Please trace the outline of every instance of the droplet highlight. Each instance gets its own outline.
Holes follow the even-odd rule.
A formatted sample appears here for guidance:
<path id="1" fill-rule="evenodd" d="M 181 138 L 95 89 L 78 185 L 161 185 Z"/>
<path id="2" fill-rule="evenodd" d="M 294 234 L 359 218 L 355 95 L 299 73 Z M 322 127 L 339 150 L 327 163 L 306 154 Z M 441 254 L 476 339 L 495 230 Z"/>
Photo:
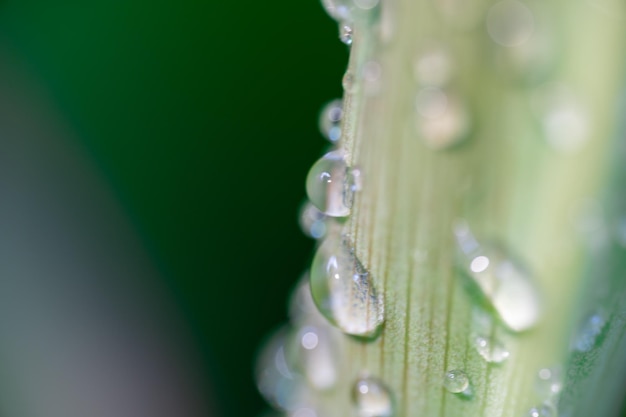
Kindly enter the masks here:
<path id="1" fill-rule="evenodd" d="M 347 45 L 352 45 L 353 30 L 352 26 L 349 22 L 345 21 L 340 23 L 339 28 L 339 38 L 341 42 Z"/>
<path id="2" fill-rule="evenodd" d="M 505 361 L 510 357 L 510 353 L 503 344 L 497 341 L 492 342 L 489 338 L 481 336 L 476 336 L 474 340 L 474 345 L 477 351 L 480 355 L 486 362 L 498 364 Z"/>
<path id="3" fill-rule="evenodd" d="M 518 332 L 528 329 L 537 323 L 540 317 L 541 309 L 538 291 L 529 271 L 500 246 L 480 244 L 473 235 L 465 222 L 459 222 L 455 227 L 455 236 L 461 253 L 460 260 L 462 268 L 494 308 L 502 321 L 509 329 Z"/>
<path id="4" fill-rule="evenodd" d="M 533 14 L 525 4 L 516 0 L 503 0 L 493 5 L 490 9 L 487 15 L 487 31 L 494 42 L 506 47 L 514 47 L 522 45 L 530 39 L 534 30 L 534 18 Z"/>
<path id="5" fill-rule="evenodd" d="M 383 298 L 376 288 L 373 278 L 370 273 L 359 261 L 349 243 L 349 239 L 344 236 L 329 236 L 326 240 L 318 249 L 313 261 L 311 269 L 311 290 L 314 302 L 324 316 L 346 334 L 365 337 L 375 337 L 384 321 L 384 309 Z"/>
<path id="6" fill-rule="evenodd" d="M 344 217 L 349 215 L 350 209 L 344 202 L 352 198 L 344 195 L 346 191 L 346 181 L 348 173 L 348 169 L 342 152 L 338 151 L 333 151 L 328 153 L 321 158 L 313 165 L 308 174 L 306 181 L 306 189 L 309 199 L 314 206 L 323 213 L 332 217 Z"/>
<path id="7" fill-rule="evenodd" d="M 391 417 L 393 414 L 393 402 L 391 393 L 388 387 L 378 378 L 371 376 L 361 376 L 355 383 L 352 390 L 352 399 L 356 412 L 359 417 Z"/>
<path id="8" fill-rule="evenodd" d="M 299 353 L 298 362 L 310 386 L 317 390 L 327 390 L 334 387 L 338 379 L 338 373 L 340 369 L 338 362 L 339 358 L 339 342 L 330 329 L 322 326 L 312 326 L 308 325 L 302 327 L 298 332 L 296 337 Z"/>
<path id="9" fill-rule="evenodd" d="M 446 390 L 452 393 L 458 394 L 459 393 L 463 393 L 468 390 L 470 386 L 470 382 L 467 375 L 464 371 L 456 369 L 458 370 L 451 370 L 446 373 L 443 380 L 443 385 Z"/>
<path id="10" fill-rule="evenodd" d="M 335 99 L 325 104 L 320 113 L 319 120 L 319 127 L 321 134 L 332 143 L 336 143 L 341 137 L 341 122 L 343 115 L 343 103 L 341 99 Z"/>

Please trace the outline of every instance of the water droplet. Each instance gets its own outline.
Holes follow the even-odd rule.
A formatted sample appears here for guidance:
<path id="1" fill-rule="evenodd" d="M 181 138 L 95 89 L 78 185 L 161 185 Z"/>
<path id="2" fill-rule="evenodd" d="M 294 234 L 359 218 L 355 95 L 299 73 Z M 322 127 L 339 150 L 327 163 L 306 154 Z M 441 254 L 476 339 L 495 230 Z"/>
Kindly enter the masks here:
<path id="1" fill-rule="evenodd" d="M 560 368 L 553 367 L 555 368 L 543 368 L 538 371 L 535 387 L 537 392 L 544 400 L 550 400 L 559 394 L 562 389 L 562 382 Z"/>
<path id="2" fill-rule="evenodd" d="M 299 222 L 301 229 L 305 235 L 317 239 L 321 239 L 326 235 L 327 229 L 327 223 L 329 220 L 326 216 L 308 201 L 307 201 L 300 207 Z"/>
<path id="3" fill-rule="evenodd" d="M 334 19 L 338 21 L 346 20 L 352 18 L 352 14 L 354 7 L 353 0 L 322 0 L 322 5 L 328 14 Z"/>
<path id="4" fill-rule="evenodd" d="M 354 77 L 352 73 L 348 70 L 344 75 L 342 81 L 342 86 L 345 92 L 349 93 L 353 93 L 356 89 L 356 85 Z"/>
<path id="5" fill-rule="evenodd" d="M 351 335 L 369 337 L 376 336 L 384 320 L 384 308 L 382 296 L 378 294 L 371 275 L 356 257 L 347 237 L 333 236 L 328 236 L 326 240 L 318 249 L 313 261 L 311 272 L 311 287 L 313 299 L 322 314 L 344 332 Z"/>
<path id="6" fill-rule="evenodd" d="M 575 94 L 565 85 L 558 83 L 551 83 L 534 92 L 531 98 L 531 106 L 536 117 L 539 121 L 546 142 L 557 151 L 566 152 L 572 152 L 580 150 L 584 144 L 588 142 L 591 130 L 591 122 L 589 113 Z"/>
<path id="7" fill-rule="evenodd" d="M 335 99 L 325 104 L 320 113 L 319 122 L 319 127 L 320 131 L 330 142 L 335 143 L 341 138 L 341 120 L 343 116 L 343 103 L 341 99 Z"/>
<path id="8" fill-rule="evenodd" d="M 461 370 L 451 370 L 446 373 L 444 377 L 443 385 L 446 390 L 452 393 L 462 393 L 466 391 L 470 386 L 469 379 L 465 372 Z"/>
<path id="9" fill-rule="evenodd" d="M 347 22 L 348 21 L 344 21 L 340 23 L 339 28 L 339 37 L 342 42 L 347 45 L 352 45 L 353 29 L 351 23 Z"/>
<path id="10" fill-rule="evenodd" d="M 452 64 L 450 56 L 444 48 L 438 45 L 429 45 L 419 52 L 414 62 L 413 68 L 415 77 L 418 83 L 425 86 L 436 86 L 441 87 L 448 83 L 451 77 L 452 71 Z"/>
<path id="11" fill-rule="evenodd" d="M 515 47 L 521 45 L 530 39 L 534 30 L 534 16 L 528 7 L 522 2 L 515 0 L 502 0 L 492 6 L 487 15 L 487 30 L 493 41 L 505 47 Z"/>
<path id="12" fill-rule="evenodd" d="M 256 369 L 256 381 L 258 390 L 267 402 L 276 409 L 283 410 L 290 410 L 302 402 L 302 390 L 303 382 L 299 376 L 294 372 L 288 362 L 286 350 L 289 328 L 283 327 L 274 333 L 266 342 L 262 347 L 257 358 Z"/>
<path id="13" fill-rule="evenodd" d="M 606 318 L 604 313 L 600 311 L 597 311 L 584 318 L 572 343 L 572 348 L 580 352 L 587 352 L 593 349 L 597 345 L 597 340 L 603 329 L 606 323 Z"/>
<path id="14" fill-rule="evenodd" d="M 378 378 L 371 376 L 361 376 L 355 383 L 352 390 L 352 397 L 355 408 L 359 417 L 391 417 L 393 414 L 393 402 L 391 394 L 387 386 Z"/>
<path id="15" fill-rule="evenodd" d="M 296 338 L 298 345 L 299 353 L 298 362 L 301 367 L 310 385 L 317 390 L 326 390 L 332 388 L 337 383 L 339 368 L 339 341 L 329 327 L 320 326 L 304 326 L 299 331 Z"/>
<path id="16" fill-rule="evenodd" d="M 455 233 L 458 245 L 462 253 L 461 261 L 463 269 L 492 305 L 505 325 L 513 331 L 523 331 L 533 326 L 538 321 L 541 311 L 539 295 L 528 270 L 518 262 L 500 246 L 480 245 L 464 222 L 460 222 L 455 227 Z"/>
<path id="17" fill-rule="evenodd" d="M 346 200 L 350 200 L 351 196 L 345 196 L 347 179 L 349 171 L 341 151 L 333 151 L 328 153 L 321 158 L 313 165 L 308 174 L 306 181 L 306 188 L 309 199 L 313 205 L 326 215 L 333 217 L 344 217 L 349 215 L 350 209 L 345 203 Z"/>
<path id="18" fill-rule="evenodd" d="M 504 345 L 497 341 L 491 342 L 490 339 L 482 336 L 476 336 L 474 339 L 474 344 L 477 351 L 483 358 L 486 361 L 490 363 L 501 363 L 508 359 L 510 355 L 509 351 L 504 347 Z"/>
<path id="19" fill-rule="evenodd" d="M 361 9 L 364 10 L 369 10 L 377 6 L 378 5 L 380 0 L 353 0 L 355 5 Z"/>
<path id="20" fill-rule="evenodd" d="M 456 97 L 446 94 L 438 88 L 432 87 L 421 89 L 417 97 L 417 111 L 416 126 L 420 137 L 429 148 L 437 150 L 448 148 L 458 143 L 466 137 L 469 131 L 470 122 L 468 114 L 466 109 Z"/>
<path id="21" fill-rule="evenodd" d="M 548 403 L 544 403 L 539 406 L 531 408 L 528 413 L 528 417 L 557 417 L 557 412 L 554 406 Z"/>

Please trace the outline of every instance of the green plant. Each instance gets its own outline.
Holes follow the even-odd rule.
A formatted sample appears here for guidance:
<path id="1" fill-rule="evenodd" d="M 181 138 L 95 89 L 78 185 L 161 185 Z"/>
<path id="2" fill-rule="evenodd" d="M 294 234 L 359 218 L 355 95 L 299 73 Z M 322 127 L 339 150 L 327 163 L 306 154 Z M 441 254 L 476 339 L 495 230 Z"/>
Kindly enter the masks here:
<path id="1" fill-rule="evenodd" d="M 346 74 L 339 148 L 313 167 L 306 184 L 310 198 L 321 211 L 336 217 L 326 218 L 308 208 L 309 223 L 326 232 L 310 271 L 313 298 L 326 319 L 322 318 L 307 298 L 307 286 L 297 290 L 289 330 L 283 330 L 261 357 L 258 374 L 261 390 L 276 406 L 297 417 L 320 415 L 401 416 L 616 416 L 624 393 L 626 362 L 626 209 L 621 193 L 625 173 L 620 162 L 625 154 L 620 116 L 625 56 L 626 5 L 617 1 L 568 2 L 453 0 L 324 1 L 328 11 L 340 21 L 340 38 L 352 46 Z"/>

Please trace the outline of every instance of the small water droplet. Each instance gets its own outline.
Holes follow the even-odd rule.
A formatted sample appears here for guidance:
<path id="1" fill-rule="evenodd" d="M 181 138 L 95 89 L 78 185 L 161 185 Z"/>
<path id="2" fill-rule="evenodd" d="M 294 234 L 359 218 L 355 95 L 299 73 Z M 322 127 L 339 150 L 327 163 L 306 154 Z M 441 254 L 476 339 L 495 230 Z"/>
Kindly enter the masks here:
<path id="1" fill-rule="evenodd" d="M 441 150 L 457 144 L 466 137 L 469 131 L 469 117 L 466 109 L 456 97 L 446 94 L 438 88 L 432 87 L 421 89 L 417 97 L 417 111 L 416 126 L 420 137 L 429 148 L 436 150 Z"/>
<path id="2" fill-rule="evenodd" d="M 492 342 L 489 338 L 481 336 L 476 336 L 474 339 L 474 345 L 478 353 L 482 356 L 484 360 L 490 363 L 494 363 L 498 364 L 503 362 L 509 358 L 510 354 L 503 344 L 497 341 Z"/>
<path id="3" fill-rule="evenodd" d="M 558 83 L 554 83 L 543 87 L 535 92 L 531 99 L 531 104 L 536 117 L 539 121 L 543 135 L 547 143 L 554 149 L 558 151 L 571 153 L 580 150 L 589 140 L 591 129 L 591 122 L 589 112 L 575 94 L 565 85 Z"/>
<path id="4" fill-rule="evenodd" d="M 302 396 L 302 381 L 298 374 L 294 372 L 288 362 L 286 350 L 289 329 L 285 326 L 274 333 L 263 345 L 257 358 L 256 367 L 256 382 L 258 390 L 267 402 L 276 409 L 283 410 L 288 410 L 292 409 L 303 401 Z"/>
<path id="5" fill-rule="evenodd" d="M 523 44 L 531 38 L 534 30 L 534 16 L 528 7 L 522 2 L 515 0 L 502 0 L 493 5 L 490 9 L 487 15 L 487 30 L 493 41 L 505 47 L 515 47 Z"/>
<path id="6" fill-rule="evenodd" d="M 344 75 L 342 81 L 342 86 L 345 92 L 349 93 L 353 93 L 356 89 L 356 85 L 354 77 L 354 75 L 348 70 Z"/>
<path id="7" fill-rule="evenodd" d="M 462 253 L 460 260 L 463 268 L 474 284 L 476 284 L 486 298 L 492 305 L 505 325 L 513 331 L 523 331 L 533 326 L 538 321 L 541 310 L 539 295 L 528 270 L 500 246 L 490 245 L 480 245 L 464 222 L 458 222 L 454 230 L 458 245 Z"/>
<path id="8" fill-rule="evenodd" d="M 426 47 L 418 53 L 413 66 L 415 78 L 419 84 L 426 86 L 432 86 L 441 87 L 448 83 L 451 77 L 452 71 L 452 64 L 450 56 L 446 49 L 436 44 L 433 44 Z"/>
<path id="9" fill-rule="evenodd" d="M 577 351 L 582 352 L 587 352 L 591 350 L 596 346 L 598 338 L 600 335 L 606 323 L 606 315 L 601 311 L 597 311 L 591 314 L 590 314 L 583 319 L 572 343 L 572 348 Z"/>
<path id="10" fill-rule="evenodd" d="M 311 288 L 314 301 L 320 311 L 330 322 L 334 324 L 345 333 L 357 336 L 371 337 L 376 336 L 384 320 L 384 306 L 382 296 L 379 295 L 372 277 L 357 258 L 346 236 L 329 236 L 318 249 L 313 261 L 311 269 Z"/>
<path id="11" fill-rule="evenodd" d="M 297 334 L 296 339 L 298 343 L 299 354 L 298 361 L 310 385 L 318 390 L 326 390 L 332 388 L 337 383 L 339 368 L 339 341 L 329 327 L 308 325 L 301 328 Z"/>
<path id="12" fill-rule="evenodd" d="M 444 388 L 448 391 L 456 394 L 465 392 L 470 386 L 469 378 L 465 372 L 461 370 L 450 370 L 445 374 L 443 382 Z"/>
<path id="13" fill-rule="evenodd" d="M 338 21 L 346 20 L 351 19 L 354 7 L 353 0 L 322 0 L 322 5 L 330 17 Z"/>
<path id="14" fill-rule="evenodd" d="M 543 368 L 538 371 L 535 387 L 537 392 L 544 400 L 551 400 L 561 392 L 562 388 L 561 370 L 554 366 L 553 368 Z"/>
<path id="15" fill-rule="evenodd" d="M 340 23 L 339 28 L 339 38 L 343 43 L 347 45 L 351 45 L 352 43 L 353 31 L 352 24 L 346 21 L 344 21 Z"/>
<path id="16" fill-rule="evenodd" d="M 347 175 L 349 171 L 342 152 L 338 151 L 333 151 L 328 153 L 318 160 L 312 167 L 307 175 L 306 184 L 306 188 L 309 199 L 313 205 L 326 215 L 333 217 L 344 217 L 349 215 L 351 209 L 345 204 L 346 198 L 345 194 L 346 190 Z"/>
<path id="17" fill-rule="evenodd" d="M 320 131 L 330 142 L 335 143 L 341 138 L 341 122 L 343 115 L 343 103 L 341 99 L 335 99 L 325 104 L 320 113 L 319 120 L 319 127 Z"/>
<path id="18" fill-rule="evenodd" d="M 389 388 L 379 379 L 372 376 L 361 376 L 355 383 L 352 390 L 352 399 L 357 413 L 359 417 L 391 417 L 393 414 L 393 401 Z"/>
<path id="19" fill-rule="evenodd" d="M 537 406 L 530 409 L 527 415 L 529 417 L 557 417 L 557 412 L 555 408 L 552 404 L 548 403 L 544 403 L 538 406 Z"/>
<path id="20" fill-rule="evenodd" d="M 315 239 L 321 239 L 326 235 L 327 229 L 327 223 L 330 219 L 325 215 L 308 201 L 307 201 L 300 207 L 299 222 L 301 229 L 305 235 Z"/>

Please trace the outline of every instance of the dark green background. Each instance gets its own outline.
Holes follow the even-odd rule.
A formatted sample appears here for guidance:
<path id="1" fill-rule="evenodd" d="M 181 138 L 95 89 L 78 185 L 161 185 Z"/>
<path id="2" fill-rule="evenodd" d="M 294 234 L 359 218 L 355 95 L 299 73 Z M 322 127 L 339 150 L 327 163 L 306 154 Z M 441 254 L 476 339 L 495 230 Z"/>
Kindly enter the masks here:
<path id="1" fill-rule="evenodd" d="M 301 235 L 296 222 L 298 205 L 304 197 L 304 179 L 308 168 L 326 145 L 317 130 L 316 117 L 322 103 L 341 94 L 340 80 L 348 58 L 345 48 L 337 39 L 336 25 L 324 13 L 317 0 L 257 2 L 216 1 L 76 0 L 22 0 L 0 2 L 0 36 L 33 77 L 47 90 L 121 200 L 193 328 L 206 359 L 206 372 L 210 375 L 222 416 L 253 416 L 264 407 L 252 384 L 253 355 L 265 333 L 286 319 L 285 304 L 288 292 L 309 261 L 312 242 Z"/>

